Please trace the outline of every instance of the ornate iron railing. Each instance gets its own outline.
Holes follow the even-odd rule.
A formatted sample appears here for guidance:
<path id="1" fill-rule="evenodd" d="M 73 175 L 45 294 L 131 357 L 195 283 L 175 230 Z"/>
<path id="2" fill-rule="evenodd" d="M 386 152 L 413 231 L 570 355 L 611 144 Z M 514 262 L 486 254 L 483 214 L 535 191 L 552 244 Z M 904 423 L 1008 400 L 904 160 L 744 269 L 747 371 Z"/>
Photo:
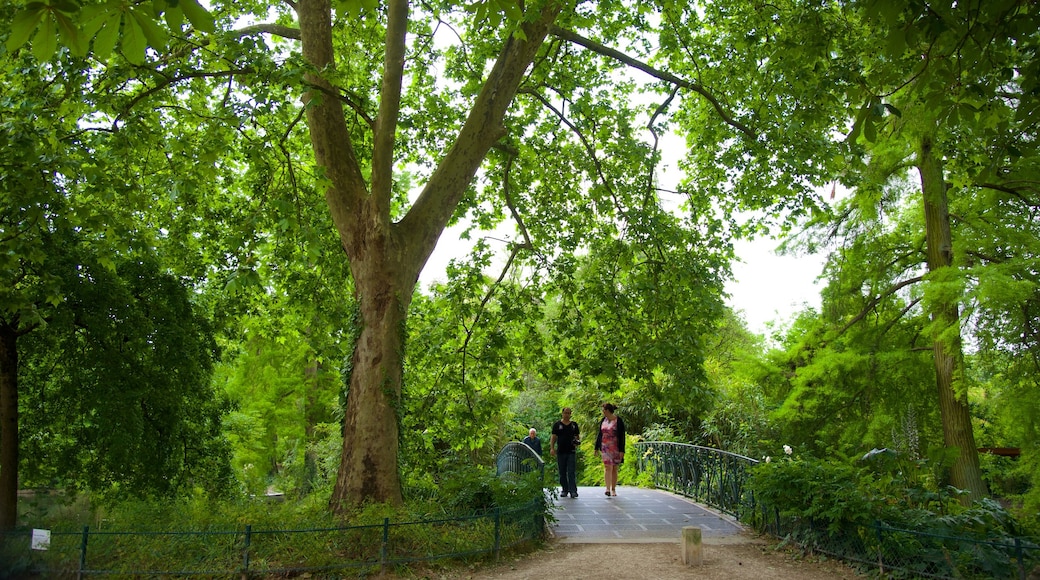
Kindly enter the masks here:
<path id="1" fill-rule="evenodd" d="M 505 473 L 525 474 L 535 471 L 544 479 L 545 462 L 535 451 L 525 444 L 518 442 L 508 442 L 498 454 L 496 462 L 497 475 L 500 476 Z"/>
<path id="2" fill-rule="evenodd" d="M 654 486 L 686 496 L 739 518 L 753 514 L 755 504 L 753 494 L 743 486 L 749 476 L 749 468 L 757 464 L 757 460 L 721 450 L 682 443 L 666 442 L 639 442 L 634 445 L 638 455 L 637 469 L 650 472 Z"/>

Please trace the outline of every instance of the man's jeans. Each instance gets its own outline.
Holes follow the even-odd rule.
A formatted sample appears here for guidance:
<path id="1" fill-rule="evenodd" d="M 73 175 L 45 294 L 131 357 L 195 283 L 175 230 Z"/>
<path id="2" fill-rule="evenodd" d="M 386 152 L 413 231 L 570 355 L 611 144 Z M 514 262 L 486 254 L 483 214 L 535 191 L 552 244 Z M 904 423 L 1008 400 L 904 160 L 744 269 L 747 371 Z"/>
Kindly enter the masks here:
<path id="1" fill-rule="evenodd" d="M 559 473 L 559 479 L 561 487 L 561 493 L 570 493 L 577 494 L 576 475 L 576 453 L 558 453 L 557 458 Z"/>

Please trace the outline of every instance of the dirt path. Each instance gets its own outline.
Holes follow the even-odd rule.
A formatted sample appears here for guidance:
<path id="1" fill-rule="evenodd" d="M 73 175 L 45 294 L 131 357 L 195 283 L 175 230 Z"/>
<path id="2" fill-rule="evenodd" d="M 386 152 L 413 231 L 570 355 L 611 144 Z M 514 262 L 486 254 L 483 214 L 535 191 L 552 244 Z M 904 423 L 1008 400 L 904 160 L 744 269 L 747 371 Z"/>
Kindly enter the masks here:
<path id="1" fill-rule="evenodd" d="M 699 566 L 684 566 L 680 543 L 582 544 L 551 542 L 541 549 L 524 554 L 511 554 L 498 564 L 460 569 L 429 576 L 428 578 L 456 578 L 472 580 L 511 579 L 526 580 L 544 580 L 554 578 L 565 578 L 569 580 L 625 580 L 656 579 L 664 580 L 696 578 L 702 580 L 733 579 L 749 580 L 770 579 L 829 580 L 861 578 L 840 562 L 801 558 L 797 552 L 773 549 L 773 544 L 746 535 L 727 539 L 723 542 L 703 545 L 703 563 Z"/>

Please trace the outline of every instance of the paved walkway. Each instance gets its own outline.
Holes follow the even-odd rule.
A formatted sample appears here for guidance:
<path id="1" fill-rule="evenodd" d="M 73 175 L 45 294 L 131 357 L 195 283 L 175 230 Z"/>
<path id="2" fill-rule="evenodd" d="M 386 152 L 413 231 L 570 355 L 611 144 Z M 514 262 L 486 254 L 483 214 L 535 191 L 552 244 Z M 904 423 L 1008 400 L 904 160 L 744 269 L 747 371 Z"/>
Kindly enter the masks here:
<path id="1" fill-rule="evenodd" d="M 666 491 L 620 486 L 615 497 L 605 497 L 603 487 L 578 487 L 579 498 L 557 498 L 553 535 L 563 543 L 644 543 L 681 542 L 681 528 L 688 526 L 700 526 L 704 543 L 724 543 L 737 540 L 744 529 L 733 518 Z"/>

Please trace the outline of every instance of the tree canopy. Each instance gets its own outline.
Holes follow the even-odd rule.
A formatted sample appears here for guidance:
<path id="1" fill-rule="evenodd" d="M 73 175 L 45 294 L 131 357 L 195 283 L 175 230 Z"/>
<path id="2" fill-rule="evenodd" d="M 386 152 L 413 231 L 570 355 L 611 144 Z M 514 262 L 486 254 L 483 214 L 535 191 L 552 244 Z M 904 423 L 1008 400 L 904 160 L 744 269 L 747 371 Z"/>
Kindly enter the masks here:
<path id="1" fill-rule="evenodd" d="M 496 437 L 491 424 L 461 443 L 451 432 L 430 435 L 426 408 L 456 417 L 495 418 L 509 389 L 581 384 L 583 397 L 617 397 L 646 424 L 668 416 L 752 447 L 725 413 L 762 413 L 763 401 L 713 375 L 711 337 L 727 327 L 721 297 L 734 237 L 810 224 L 809 248 L 835 247 L 823 312 L 797 321 L 783 356 L 739 380 L 758 380 L 788 433 L 811 432 L 814 444 L 850 448 L 859 437 L 882 437 L 912 414 L 956 452 L 952 481 L 976 496 L 985 495 L 972 428 L 963 339 L 997 350 L 1034 350 L 1035 244 L 1015 237 L 1035 229 L 1038 14 L 1032 3 L 1020 0 L 985 2 L 713 2 L 409 4 L 406 0 L 213 3 L 180 0 L 170 3 L 28 3 L 18 8 L 6 40 L 5 68 L 17 93 L 55 98 L 21 105 L 38 114 L 8 137 L 51 131 L 54 136 L 13 156 L 24 170 L 43 160 L 68 165 L 60 170 L 11 172 L 10 192 L 29 185 L 29 208 L 48 190 L 105 195 L 110 212 L 88 231 L 103 242 L 162 246 L 162 266 L 196 284 L 217 321 L 249 313 L 243 361 L 314 369 L 286 391 L 327 411 L 333 375 L 343 372 L 342 454 L 330 505 L 337 510 L 369 500 L 401 502 L 400 447 L 458 451 Z M 430 297 L 416 295 L 416 282 L 446 225 L 505 230 L 506 272 L 488 280 L 489 244 Z M 660 194 L 661 135 L 674 131 L 685 137 L 681 212 L 666 208 Z M 19 236 L 14 254 L 24 261 L 53 251 Z M 831 206 L 824 193 L 841 185 L 853 192 L 849 202 Z M 42 92 L 16 75 L 27 66 L 42 73 Z M 72 203 L 56 215 L 90 215 L 91 204 Z M 227 386 L 248 394 L 251 367 Z M 41 147 L 82 143 L 81 138 L 99 141 L 48 155 Z M 22 332 L 38 320 L 18 318 L 12 332 Z M 741 404 L 714 406 L 722 391 Z M 312 414 L 302 421 L 311 428 L 325 420 Z M 291 338 L 278 338 L 282 325 L 295 327 Z M 67 98 L 85 86 L 82 104 Z M 66 115 L 39 116 L 55 106 Z"/>

